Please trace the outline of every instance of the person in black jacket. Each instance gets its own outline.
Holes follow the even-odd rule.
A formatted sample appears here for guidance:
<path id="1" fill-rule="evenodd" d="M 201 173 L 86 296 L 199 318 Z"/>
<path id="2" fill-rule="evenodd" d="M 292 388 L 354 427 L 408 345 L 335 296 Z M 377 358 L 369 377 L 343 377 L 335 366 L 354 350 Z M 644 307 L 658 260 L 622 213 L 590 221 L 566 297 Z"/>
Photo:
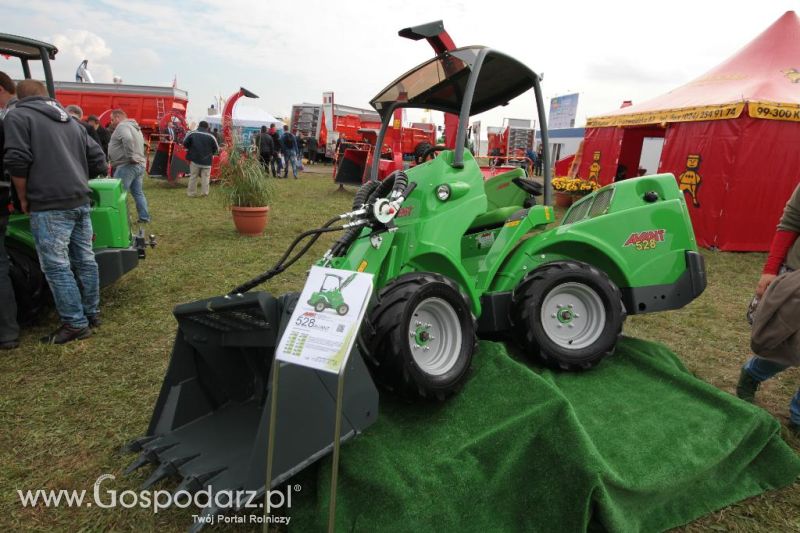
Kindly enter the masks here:
<path id="1" fill-rule="evenodd" d="M 37 80 L 22 80 L 17 87 L 19 102 L 4 118 L 5 141 L 3 163 L 13 182 L 22 211 L 30 214 L 30 225 L 40 264 L 50 287 L 62 324 L 60 328 L 40 340 L 49 344 L 60 344 L 92 335 L 91 327 L 99 326 L 99 281 L 98 268 L 92 247 L 93 233 L 90 215 L 91 191 L 88 184 L 88 177 L 107 174 L 106 157 L 97 143 L 90 139 L 85 128 L 71 118 L 58 102 L 48 97 L 46 87 Z"/>
<path id="2" fill-rule="evenodd" d="M 104 127 L 100 123 L 99 118 L 95 115 L 90 115 L 87 120 L 87 121 L 92 127 L 95 131 L 101 147 L 106 155 L 108 154 L 108 147 L 111 135 L 111 133 Z"/>
<path id="3" fill-rule="evenodd" d="M 19 326 L 17 322 L 17 309 L 15 295 L 9 273 L 10 265 L 5 246 L 5 237 L 8 224 L 9 206 L 11 199 L 11 182 L 5 175 L 1 156 L 0 159 L 0 303 L 0 350 L 10 350 L 19 346 Z M 16 89 L 14 83 L 6 73 L 0 71 L 0 107 L 4 110 L 9 101 L 16 96 Z M 2 118 L 0 121 L 0 154 L 4 143 L 4 131 Z"/>
<path id="4" fill-rule="evenodd" d="M 258 152 L 261 163 L 265 173 L 270 171 L 270 166 L 272 166 L 272 173 L 273 177 L 277 177 L 274 166 L 273 157 L 275 149 L 273 140 L 267 131 L 266 126 L 261 126 L 260 132 L 253 136 L 254 143 Z"/>
<path id="5" fill-rule="evenodd" d="M 306 143 L 308 154 L 308 160 L 310 165 L 314 165 L 316 163 L 318 147 L 318 141 L 312 134 L 306 138 Z"/>
<path id="6" fill-rule="evenodd" d="M 297 143 L 295 137 L 289 130 L 288 125 L 284 125 L 283 129 L 284 131 L 280 140 L 285 160 L 284 163 L 285 164 L 283 178 L 288 178 L 288 171 L 291 166 L 294 179 L 298 179 L 297 172 L 297 152 L 298 154 Z"/>
<path id="7" fill-rule="evenodd" d="M 276 128 L 275 124 L 271 124 L 268 133 L 273 137 L 274 152 L 272 162 L 275 166 L 277 166 L 277 174 L 281 174 L 283 169 L 281 135 L 280 131 Z M 274 175 L 276 172 L 274 165 L 272 169 Z"/>
<path id="8" fill-rule="evenodd" d="M 87 121 L 83 121 L 83 112 L 82 108 L 76 105 L 68 105 L 65 109 L 69 115 L 73 117 L 76 121 L 84 127 L 89 137 L 100 145 L 101 143 L 98 135 L 93 126 L 88 123 Z"/>
<path id="9" fill-rule="evenodd" d="M 219 145 L 214 135 L 209 132 L 209 124 L 205 121 L 201 121 L 196 130 L 191 132 L 185 137 L 183 144 L 187 151 L 187 158 L 190 162 L 190 176 L 187 193 L 189 197 L 193 197 L 197 196 L 197 181 L 199 177 L 201 181 L 201 196 L 206 197 L 209 193 L 210 173 L 213 160 L 213 156 L 219 152 Z"/>

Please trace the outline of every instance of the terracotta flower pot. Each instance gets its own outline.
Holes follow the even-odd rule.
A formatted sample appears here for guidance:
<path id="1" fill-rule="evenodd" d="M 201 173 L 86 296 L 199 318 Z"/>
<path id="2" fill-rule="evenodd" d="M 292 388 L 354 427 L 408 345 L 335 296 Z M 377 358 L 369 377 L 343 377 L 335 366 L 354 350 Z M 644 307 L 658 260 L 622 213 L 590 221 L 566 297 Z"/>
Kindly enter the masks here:
<path id="1" fill-rule="evenodd" d="M 569 193 L 561 191 L 555 191 L 554 197 L 555 199 L 555 205 L 559 207 L 566 208 L 571 206 L 573 202 L 573 196 Z"/>
<path id="2" fill-rule="evenodd" d="M 267 224 L 268 219 L 269 207 L 242 207 L 232 206 L 231 209 L 234 223 L 238 232 L 243 235 L 250 236 L 260 236 L 263 232 Z"/>

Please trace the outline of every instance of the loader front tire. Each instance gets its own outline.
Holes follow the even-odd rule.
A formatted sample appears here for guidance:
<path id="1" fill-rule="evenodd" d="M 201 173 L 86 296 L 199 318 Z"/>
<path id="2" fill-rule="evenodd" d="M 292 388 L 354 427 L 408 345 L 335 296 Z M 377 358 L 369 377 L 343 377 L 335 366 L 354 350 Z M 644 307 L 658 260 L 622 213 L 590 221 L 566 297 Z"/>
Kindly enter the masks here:
<path id="1" fill-rule="evenodd" d="M 368 311 L 360 338 L 360 343 L 374 379 L 384 387 L 410 399 L 422 398 L 443 400 L 458 391 L 466 379 L 476 346 L 476 323 L 467 298 L 453 281 L 441 275 L 432 273 L 410 273 L 398 277 L 383 288 Z"/>
<path id="2" fill-rule="evenodd" d="M 591 265 L 575 261 L 563 261 L 546 264 L 532 272 L 516 289 L 513 296 L 513 328 L 520 345 L 531 355 L 538 355 L 546 364 L 566 370 L 590 369 L 614 351 L 626 316 L 619 289 L 604 272 Z"/>

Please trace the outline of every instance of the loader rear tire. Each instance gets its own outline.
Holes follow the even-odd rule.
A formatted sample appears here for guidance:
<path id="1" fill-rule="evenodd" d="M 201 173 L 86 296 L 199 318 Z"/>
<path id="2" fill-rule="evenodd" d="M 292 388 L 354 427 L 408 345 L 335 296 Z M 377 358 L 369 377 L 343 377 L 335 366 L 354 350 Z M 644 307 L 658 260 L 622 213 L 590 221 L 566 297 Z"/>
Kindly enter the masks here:
<path id="1" fill-rule="evenodd" d="M 396 278 L 382 289 L 369 310 L 361 331 L 360 344 L 374 379 L 384 387 L 408 399 L 421 398 L 443 400 L 458 391 L 467 377 L 476 345 L 476 321 L 471 312 L 469 302 L 456 283 L 442 275 L 431 273 L 409 273 Z"/>
<path id="2" fill-rule="evenodd" d="M 7 239 L 6 248 L 10 263 L 9 275 L 15 295 L 17 310 L 17 319 L 20 325 L 28 325 L 34 323 L 44 311 L 51 298 L 48 283 L 41 269 L 34 251 L 29 252 L 19 247 L 13 245 Z"/>
<path id="3" fill-rule="evenodd" d="M 578 370 L 589 369 L 614 352 L 626 316 L 619 289 L 604 272 L 591 265 L 575 261 L 565 261 L 546 264 L 532 272 L 516 289 L 513 296 L 513 329 L 521 346 L 531 355 L 538 355 L 548 365 L 567 370 Z"/>

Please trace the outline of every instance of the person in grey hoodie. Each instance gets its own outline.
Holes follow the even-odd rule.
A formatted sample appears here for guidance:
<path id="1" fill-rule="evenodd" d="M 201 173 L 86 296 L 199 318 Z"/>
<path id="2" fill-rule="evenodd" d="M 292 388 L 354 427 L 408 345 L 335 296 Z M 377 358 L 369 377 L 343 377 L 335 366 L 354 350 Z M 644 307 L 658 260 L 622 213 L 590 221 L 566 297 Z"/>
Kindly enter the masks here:
<path id="1" fill-rule="evenodd" d="M 143 191 L 143 179 L 145 172 L 144 140 L 138 123 L 132 119 L 128 119 L 126 113 L 121 109 L 114 109 L 111 114 L 111 124 L 113 130 L 108 147 L 108 154 L 110 162 L 114 170 L 112 175 L 121 180 L 126 190 L 130 191 L 134 199 L 138 215 L 138 223 L 148 223 L 151 219 L 148 209 L 148 204 Z"/>
<path id="2" fill-rule="evenodd" d="M 85 129 L 68 115 L 58 102 L 48 97 L 46 88 L 40 81 L 24 80 L 17 85 L 18 104 L 5 115 L 3 123 L 5 135 L 3 164 L 14 184 L 22 211 L 30 214 L 30 226 L 40 264 L 50 287 L 62 324 L 58 330 L 40 340 L 45 343 L 59 344 L 91 336 L 91 327 L 99 326 L 99 274 L 92 247 L 93 231 L 90 216 L 91 191 L 88 185 L 88 178 L 103 175 L 108 168 L 101 147 L 89 138 Z"/>

